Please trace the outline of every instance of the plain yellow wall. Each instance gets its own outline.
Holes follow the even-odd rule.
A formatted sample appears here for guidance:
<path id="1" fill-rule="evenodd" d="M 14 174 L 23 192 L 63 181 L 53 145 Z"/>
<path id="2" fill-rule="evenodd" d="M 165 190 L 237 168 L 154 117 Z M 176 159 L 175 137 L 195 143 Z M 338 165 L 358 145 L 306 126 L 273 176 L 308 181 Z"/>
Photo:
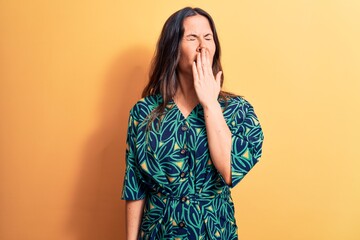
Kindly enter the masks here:
<path id="1" fill-rule="evenodd" d="M 262 124 L 265 136 L 262 160 L 233 191 L 240 239 L 245 240 L 360 240 L 360 154 L 359 150 L 360 122 L 360 0 L 252 0 L 234 1 L 196 0 L 88 1 L 0 0 L 0 240 L 109 240 L 124 239 L 124 203 L 120 198 L 125 162 L 125 140 L 128 111 L 138 98 L 147 78 L 148 66 L 163 23 L 175 11 L 188 5 L 202 7 L 212 15 L 217 25 L 223 50 L 223 63 L 226 80 L 225 88 L 244 96 L 253 104 Z"/>

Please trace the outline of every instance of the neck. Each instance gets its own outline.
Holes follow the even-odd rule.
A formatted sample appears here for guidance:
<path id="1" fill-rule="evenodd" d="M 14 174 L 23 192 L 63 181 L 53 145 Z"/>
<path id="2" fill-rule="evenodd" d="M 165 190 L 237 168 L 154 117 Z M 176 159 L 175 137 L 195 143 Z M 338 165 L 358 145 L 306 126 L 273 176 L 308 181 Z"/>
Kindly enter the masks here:
<path id="1" fill-rule="evenodd" d="M 189 103 L 196 103 L 199 101 L 198 100 L 194 86 L 193 80 L 193 76 L 192 75 L 179 73 L 178 76 L 178 87 L 175 94 L 174 98 L 175 98 L 179 101 L 185 101 Z"/>

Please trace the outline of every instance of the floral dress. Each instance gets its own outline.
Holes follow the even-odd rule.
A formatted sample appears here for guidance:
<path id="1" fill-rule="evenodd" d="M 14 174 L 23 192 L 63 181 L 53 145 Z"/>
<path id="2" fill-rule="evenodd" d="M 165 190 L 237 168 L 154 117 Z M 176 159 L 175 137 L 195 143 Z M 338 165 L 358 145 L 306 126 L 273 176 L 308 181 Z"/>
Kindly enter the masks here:
<path id="1" fill-rule="evenodd" d="M 236 222 L 234 216 L 234 206 L 231 195 L 230 189 L 237 185 L 257 162 L 261 156 L 263 133 L 257 117 L 251 104 L 242 97 L 233 97 L 228 99 L 226 109 L 224 100 L 218 99 L 224 117 L 232 135 L 231 163 L 232 185 L 227 185 L 222 176 L 213 165 L 209 151 L 204 116 L 204 111 L 201 104 L 197 105 L 186 119 L 182 114 L 172 99 L 168 104 L 160 125 L 158 120 L 153 121 L 152 126 L 149 131 L 147 117 L 164 100 L 159 94 L 146 97 L 138 101 L 130 111 L 128 126 L 126 158 L 126 167 L 121 199 L 132 200 L 146 199 L 139 234 L 139 239 L 194 239 L 220 239 L 225 240 L 238 239 Z"/>

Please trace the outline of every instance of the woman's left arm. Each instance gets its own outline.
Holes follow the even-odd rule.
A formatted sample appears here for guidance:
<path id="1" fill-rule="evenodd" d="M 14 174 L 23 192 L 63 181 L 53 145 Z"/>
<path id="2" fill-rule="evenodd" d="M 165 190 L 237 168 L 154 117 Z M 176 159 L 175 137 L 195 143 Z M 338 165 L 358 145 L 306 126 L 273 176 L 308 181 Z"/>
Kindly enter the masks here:
<path id="1" fill-rule="evenodd" d="M 193 63 L 193 71 L 194 85 L 199 101 L 203 107 L 210 154 L 213 163 L 217 170 L 221 174 L 228 185 L 231 185 L 231 134 L 230 130 L 226 123 L 220 106 L 217 100 L 221 87 L 220 85 L 222 72 L 217 73 L 216 77 L 214 77 L 209 57 L 210 55 L 207 49 L 203 48 L 200 53 L 198 53 L 196 62 Z"/>
<path id="2" fill-rule="evenodd" d="M 204 113 L 208 143 L 210 153 L 212 161 L 214 165 L 218 171 L 222 176 L 225 182 L 230 186 L 232 185 L 231 168 L 231 148 L 232 144 L 231 133 L 226 123 L 223 115 L 222 110 L 218 102 L 215 102 L 204 106 Z"/>
<path id="3" fill-rule="evenodd" d="M 208 143 L 211 158 L 214 165 L 222 177 L 224 182 L 231 187 L 234 187 L 247 173 L 255 164 L 261 156 L 261 149 L 263 138 L 262 130 L 252 107 L 248 102 L 244 101 L 240 104 L 244 104 L 238 109 L 234 109 L 232 125 L 228 126 L 226 122 L 220 105 L 217 99 L 220 91 L 221 72 L 217 73 L 215 78 L 212 71 L 211 65 L 207 51 L 204 49 L 197 55 L 197 62 L 193 64 L 193 68 L 194 86 L 199 100 L 204 109 L 204 113 Z"/>

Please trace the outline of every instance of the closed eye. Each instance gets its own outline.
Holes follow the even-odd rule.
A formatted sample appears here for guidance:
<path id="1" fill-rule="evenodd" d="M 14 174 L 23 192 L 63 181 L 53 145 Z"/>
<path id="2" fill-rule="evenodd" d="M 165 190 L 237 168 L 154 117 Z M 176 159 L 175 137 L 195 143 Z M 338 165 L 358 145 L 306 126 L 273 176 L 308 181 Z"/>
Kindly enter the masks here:
<path id="1" fill-rule="evenodd" d="M 191 41 L 195 41 L 197 37 L 195 34 L 190 34 L 186 36 L 187 40 Z"/>
<path id="2" fill-rule="evenodd" d="M 212 34 L 208 33 L 210 34 L 207 34 L 204 36 L 205 40 L 212 40 L 213 38 Z"/>

